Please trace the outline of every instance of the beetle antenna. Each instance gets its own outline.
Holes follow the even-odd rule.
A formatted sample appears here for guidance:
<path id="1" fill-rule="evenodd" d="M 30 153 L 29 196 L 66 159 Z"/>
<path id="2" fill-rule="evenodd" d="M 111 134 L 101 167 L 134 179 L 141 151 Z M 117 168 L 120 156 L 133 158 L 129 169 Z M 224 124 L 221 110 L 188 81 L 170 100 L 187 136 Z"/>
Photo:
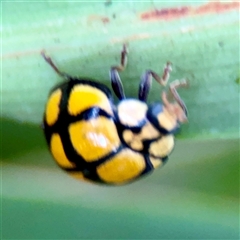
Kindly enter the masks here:
<path id="1" fill-rule="evenodd" d="M 68 80 L 71 78 L 69 75 L 63 72 L 61 72 L 53 62 L 51 58 L 51 57 L 46 55 L 45 50 L 43 50 L 42 49 L 41 54 L 44 59 L 53 69 L 56 73 L 62 77 L 63 77 Z"/>

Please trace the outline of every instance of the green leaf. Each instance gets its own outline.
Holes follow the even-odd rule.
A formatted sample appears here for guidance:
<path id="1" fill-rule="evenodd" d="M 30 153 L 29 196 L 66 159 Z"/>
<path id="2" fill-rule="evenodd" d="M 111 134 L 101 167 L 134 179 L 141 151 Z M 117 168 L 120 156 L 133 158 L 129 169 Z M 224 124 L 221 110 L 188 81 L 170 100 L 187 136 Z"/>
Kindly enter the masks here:
<path id="1" fill-rule="evenodd" d="M 1 189 L 0 193 L 1 201 L 0 207 L 1 217 L 0 231 L 2 239 L 89 239 L 98 238 L 111 239 L 116 238 L 131 239 L 135 238 L 156 239 L 238 239 L 239 232 L 239 138 L 239 122 L 239 2 L 189 1 L 180 2 L 164 1 L 92 1 L 82 2 L 53 0 L 51 1 L 1 2 L 2 30 L 1 123 Z M 111 65 L 118 63 L 122 46 L 126 41 L 129 45 L 129 60 L 127 68 L 121 75 L 127 96 L 135 97 L 137 92 L 140 76 L 147 69 L 152 69 L 160 73 L 166 61 L 170 60 L 173 64 L 172 80 L 185 77 L 189 79 L 190 88 L 179 91 L 189 109 L 189 123 L 183 126 L 180 137 L 187 140 L 176 141 L 176 147 L 167 164 L 149 176 L 127 186 L 114 188 L 87 184 L 71 178 L 57 168 L 49 153 L 40 127 L 45 104 L 49 90 L 62 80 L 39 55 L 44 48 L 61 70 L 75 76 L 94 78 L 110 87 L 108 72 Z M 155 81 L 148 101 L 159 101 L 162 88 Z"/>
<path id="2" fill-rule="evenodd" d="M 86 238 L 97 239 L 114 239 L 118 238 L 131 239 L 188 239 L 237 239 L 239 233 L 239 140 L 229 140 L 195 141 L 187 140 L 177 142 L 177 146 L 168 163 L 162 169 L 158 169 L 148 176 L 131 184 L 120 187 L 109 187 L 82 182 L 72 178 L 55 166 L 49 154 L 44 150 L 34 148 L 18 157 L 17 162 L 14 157 L 5 159 L 3 163 L 2 176 L 3 181 L 1 195 L 2 202 L 1 206 L 3 239 L 82 239 Z"/>
<path id="3" fill-rule="evenodd" d="M 2 116 L 24 122 L 40 124 L 42 120 L 42 116 L 49 89 L 61 80 L 46 63 L 40 55 L 40 51 L 44 48 L 54 60 L 61 70 L 75 76 L 87 76 L 95 79 L 110 86 L 108 76 L 109 66 L 119 63 L 120 51 L 124 42 L 128 42 L 130 51 L 129 58 L 129 63 L 125 72 L 121 73 L 127 96 L 136 97 L 140 76 L 147 69 L 152 69 L 160 73 L 166 61 L 170 60 L 175 65 L 170 80 L 178 78 L 189 78 L 190 88 L 180 90 L 181 95 L 185 101 L 189 111 L 189 124 L 183 126 L 181 138 L 222 138 L 237 137 L 239 129 L 239 85 L 235 82 L 239 75 L 239 15 L 237 2 L 221 2 L 217 3 L 204 1 L 195 3 L 165 2 L 152 1 L 148 2 L 111 1 L 93 2 L 71 2 L 39 1 L 37 2 L 2 2 L 2 87 L 1 91 L 2 99 Z M 154 82 L 152 90 L 148 102 L 160 100 L 161 87 Z"/>

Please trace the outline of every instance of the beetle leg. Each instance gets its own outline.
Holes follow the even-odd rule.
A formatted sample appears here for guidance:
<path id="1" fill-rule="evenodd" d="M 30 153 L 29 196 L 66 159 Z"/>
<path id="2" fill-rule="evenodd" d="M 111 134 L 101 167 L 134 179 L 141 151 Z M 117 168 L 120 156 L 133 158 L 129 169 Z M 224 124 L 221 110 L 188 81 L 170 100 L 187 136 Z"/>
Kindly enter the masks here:
<path id="1" fill-rule="evenodd" d="M 53 62 L 51 58 L 52 57 L 47 56 L 44 50 L 43 51 L 42 49 L 41 54 L 44 59 L 53 69 L 56 73 L 62 77 L 63 77 L 67 80 L 69 80 L 71 78 L 70 75 L 67 74 L 63 72 L 61 72 Z"/>
<path id="2" fill-rule="evenodd" d="M 139 100 L 146 102 L 147 100 L 148 94 L 152 84 L 152 71 L 146 71 L 142 76 L 141 81 L 139 87 L 138 96 Z"/>
<path id="3" fill-rule="evenodd" d="M 183 80 L 176 80 L 171 83 L 169 89 L 173 97 L 182 109 L 186 115 L 187 117 L 187 110 L 186 106 L 184 102 L 181 98 L 177 91 L 177 88 L 182 87 L 188 87 L 188 83 L 186 79 L 181 79 Z"/>
<path id="4" fill-rule="evenodd" d="M 167 83 L 170 76 L 170 72 L 172 71 L 172 64 L 169 62 L 167 62 L 164 68 L 163 74 L 161 78 L 156 72 L 155 72 L 151 70 L 146 71 L 143 75 L 139 86 L 139 92 L 138 94 L 139 100 L 146 102 L 150 88 L 151 88 L 152 80 L 153 77 L 160 85 L 165 86 L 166 86 Z"/>
<path id="5" fill-rule="evenodd" d="M 118 66 L 112 66 L 110 70 L 110 77 L 112 88 L 114 92 L 119 99 L 120 100 L 125 98 L 124 90 L 123 87 L 122 82 L 119 75 L 119 72 L 124 70 L 127 64 L 127 56 L 128 52 L 126 44 L 124 44 L 123 47 L 121 54 L 121 58 L 120 65 Z"/>
<path id="6" fill-rule="evenodd" d="M 176 103 L 170 103 L 168 99 L 169 96 L 167 96 L 166 92 L 163 92 L 162 95 L 162 100 L 164 105 L 168 110 L 171 113 L 175 115 L 179 122 L 186 122 L 187 120 L 187 116 L 188 114 L 186 106 L 184 102 L 181 98 L 177 91 L 177 88 L 182 87 L 187 87 L 188 85 L 188 84 L 185 78 L 181 80 L 176 80 L 171 83 L 169 87 L 170 93 L 173 97 L 175 99 Z"/>

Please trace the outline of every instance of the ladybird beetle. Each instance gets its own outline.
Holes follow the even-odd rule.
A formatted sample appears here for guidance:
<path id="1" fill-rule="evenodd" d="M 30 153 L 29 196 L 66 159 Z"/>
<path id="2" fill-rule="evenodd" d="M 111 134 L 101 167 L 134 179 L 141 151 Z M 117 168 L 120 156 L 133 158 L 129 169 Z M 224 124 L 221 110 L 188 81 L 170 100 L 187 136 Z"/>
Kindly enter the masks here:
<path id="1" fill-rule="evenodd" d="M 120 65 L 111 67 L 110 74 L 111 83 L 113 91 L 120 101 L 115 107 L 112 94 L 108 87 L 96 81 L 89 79 L 72 77 L 67 74 L 60 71 L 49 57 L 42 50 L 42 56 L 46 61 L 65 81 L 52 89 L 47 100 L 43 123 L 43 127 L 45 135 L 50 151 L 58 165 L 72 176 L 78 179 L 111 185 L 123 184 L 130 182 L 150 172 L 165 163 L 174 146 L 174 135 L 180 127 L 180 123 L 187 121 L 187 108 L 177 92 L 176 88 L 187 86 L 187 80 L 176 80 L 170 84 L 168 95 L 165 91 L 162 94 L 162 103 L 158 102 L 150 105 L 146 103 L 151 84 L 153 78 L 161 85 L 166 86 L 171 70 L 171 62 L 166 64 L 162 77 L 153 71 L 149 70 L 144 73 L 140 82 L 138 95 L 138 99 L 130 98 L 126 98 L 119 74 L 126 67 L 127 59 L 127 48 L 125 44 L 121 53 L 121 61 Z M 173 103 L 169 102 L 169 97 L 174 98 Z"/>

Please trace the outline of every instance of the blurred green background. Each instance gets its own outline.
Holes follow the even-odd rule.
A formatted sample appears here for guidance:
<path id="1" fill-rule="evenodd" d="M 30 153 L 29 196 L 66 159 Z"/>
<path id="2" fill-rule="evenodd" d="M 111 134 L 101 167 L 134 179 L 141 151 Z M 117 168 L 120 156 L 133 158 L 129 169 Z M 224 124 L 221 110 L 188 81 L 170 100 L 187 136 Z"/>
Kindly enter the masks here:
<path id="1" fill-rule="evenodd" d="M 199 1 L 194 3 L 189 1 L 180 2 L 108 1 L 91 2 L 53 1 L 11 2 L 1 1 L 2 24 L 1 129 L 1 239 L 188 239 L 239 239 L 239 80 L 239 3 L 233 1 L 225 2 Z M 93 185 L 72 179 L 55 165 L 48 151 L 40 126 L 45 104 L 49 89 L 61 80 L 40 56 L 40 50 L 45 49 L 63 71 L 75 76 L 89 76 L 102 82 L 109 86 L 108 71 L 110 66 L 119 62 L 119 53 L 124 42 L 129 44 L 129 63 L 127 69 L 121 75 L 128 96 L 136 96 L 140 76 L 145 70 L 150 68 L 160 73 L 166 61 L 170 60 L 174 64 L 171 79 L 187 77 L 190 83 L 190 89 L 182 89 L 180 93 L 189 109 L 189 123 L 183 126 L 181 132 L 177 137 L 176 147 L 167 164 L 150 175 L 132 184 L 119 187 L 112 187 Z M 149 98 L 149 102 L 158 100 L 161 89 L 155 82 Z"/>

